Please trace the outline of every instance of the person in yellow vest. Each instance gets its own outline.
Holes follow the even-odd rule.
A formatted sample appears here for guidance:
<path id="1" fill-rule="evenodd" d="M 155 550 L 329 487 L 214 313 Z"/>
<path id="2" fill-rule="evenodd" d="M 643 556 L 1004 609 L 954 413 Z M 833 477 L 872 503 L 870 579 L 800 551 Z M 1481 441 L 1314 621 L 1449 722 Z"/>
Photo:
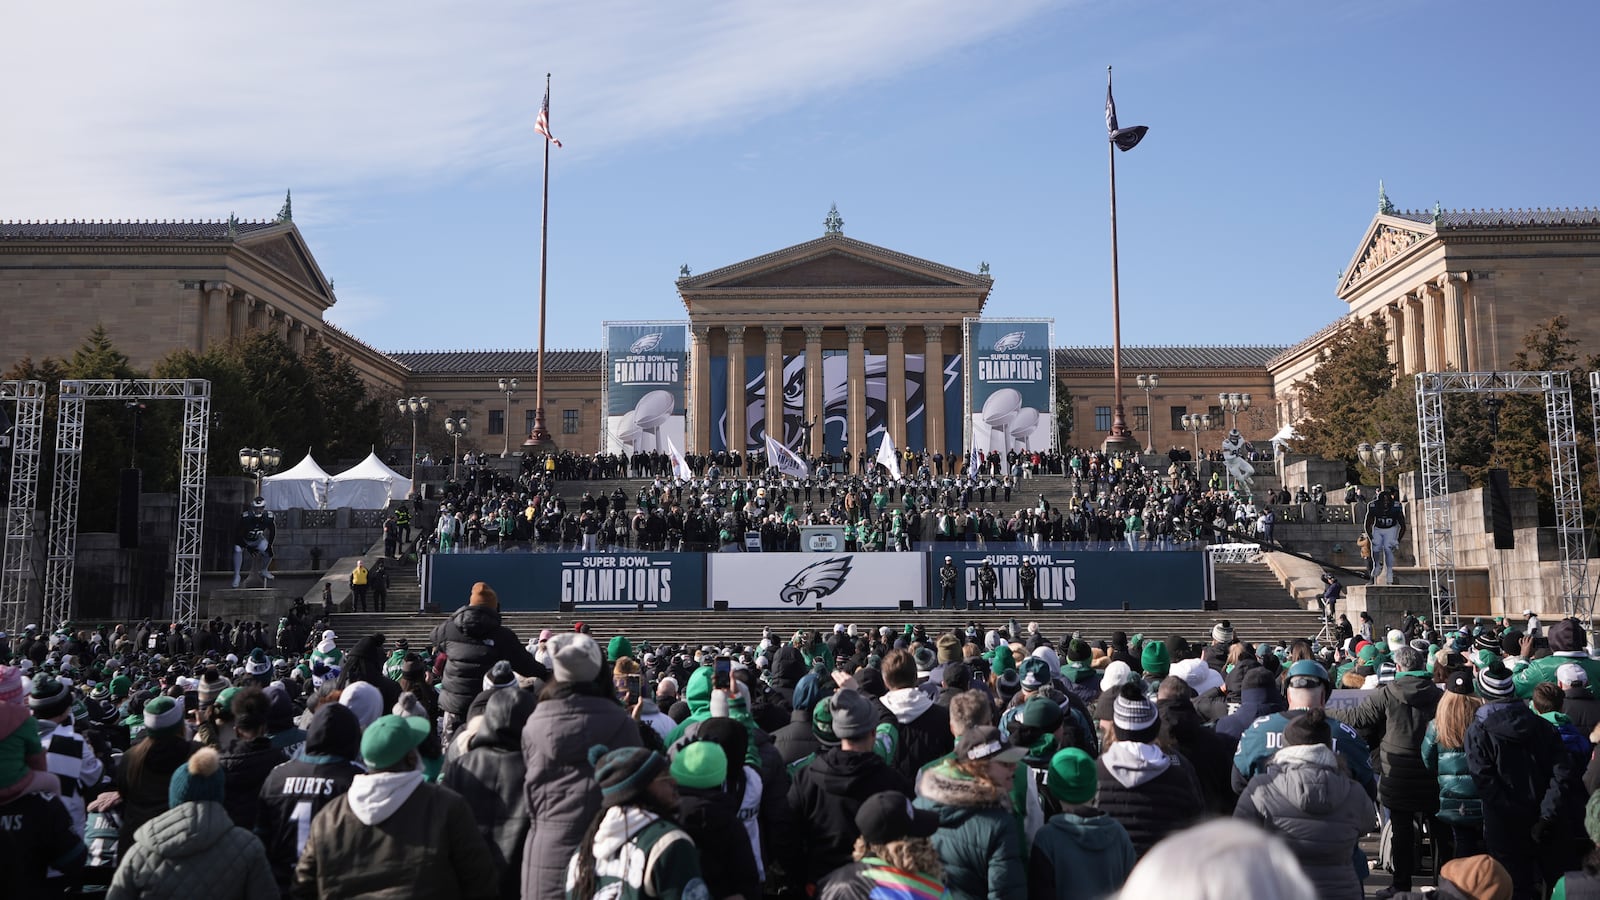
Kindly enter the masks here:
<path id="1" fill-rule="evenodd" d="M 351 573 L 350 582 L 353 594 L 353 611 L 366 611 L 366 606 L 369 576 L 369 570 L 365 565 L 364 560 L 358 559 L 355 567 Z"/>

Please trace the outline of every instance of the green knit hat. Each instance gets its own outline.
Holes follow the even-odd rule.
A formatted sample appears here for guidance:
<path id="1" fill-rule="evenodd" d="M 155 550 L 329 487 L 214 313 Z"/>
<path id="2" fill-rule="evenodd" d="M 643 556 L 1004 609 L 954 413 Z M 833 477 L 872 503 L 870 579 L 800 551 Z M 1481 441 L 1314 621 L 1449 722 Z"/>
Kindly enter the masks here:
<path id="1" fill-rule="evenodd" d="M 607 660 L 613 663 L 624 656 L 633 657 L 633 648 L 630 640 L 626 636 L 618 635 L 610 639 L 607 646 Z"/>
<path id="2" fill-rule="evenodd" d="M 706 789 L 718 787 L 726 781 L 727 757 L 721 746 L 709 740 L 700 740 L 689 744 L 677 754 L 670 766 L 671 774 L 680 786 L 691 788 Z"/>
<path id="3" fill-rule="evenodd" d="M 1141 655 L 1141 667 L 1146 674 L 1165 678 L 1170 669 L 1170 654 L 1164 642 L 1158 641 L 1145 642 Z"/>
<path id="4" fill-rule="evenodd" d="M 834 733 L 832 723 L 833 719 L 832 712 L 827 702 L 816 702 L 812 710 L 812 733 L 821 743 L 830 748 L 838 746 L 840 742 Z"/>
<path id="5" fill-rule="evenodd" d="M 1005 672 L 1016 670 L 1016 663 L 1009 646 L 1001 645 L 993 650 L 990 656 L 992 673 L 997 676 Z"/>
<path id="6" fill-rule="evenodd" d="M 119 700 L 125 698 L 131 690 L 132 683 L 130 678 L 126 675 L 118 674 L 110 680 L 110 693 L 113 699 Z"/>
<path id="7" fill-rule="evenodd" d="M 1046 777 L 1046 786 L 1051 795 L 1061 802 L 1074 805 L 1088 802 L 1095 796 L 1097 789 L 1097 773 L 1096 762 L 1084 751 L 1075 747 L 1068 747 L 1057 752 L 1050 760 Z"/>
<path id="8" fill-rule="evenodd" d="M 1591 796 L 1585 808 L 1584 827 L 1593 842 L 1600 843 L 1600 791 Z"/>

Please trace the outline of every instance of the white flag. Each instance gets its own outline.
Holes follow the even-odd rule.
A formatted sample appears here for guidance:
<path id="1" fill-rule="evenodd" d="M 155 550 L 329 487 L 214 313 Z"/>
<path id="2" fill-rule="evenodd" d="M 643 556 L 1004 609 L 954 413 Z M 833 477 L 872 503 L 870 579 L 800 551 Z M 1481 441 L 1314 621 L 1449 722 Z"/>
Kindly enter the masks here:
<path id="1" fill-rule="evenodd" d="M 984 453 L 981 448 L 974 446 L 971 451 L 970 474 L 977 475 L 984 464 L 985 458 Z"/>
<path id="2" fill-rule="evenodd" d="M 674 444 L 669 436 L 664 436 L 667 452 L 671 463 L 674 476 L 683 481 L 689 481 L 693 479 L 693 474 L 685 458 Z"/>
<path id="3" fill-rule="evenodd" d="M 791 450 L 775 440 L 770 435 L 765 438 L 769 466 L 776 468 L 779 473 L 797 478 L 804 478 L 809 476 L 809 465 Z"/>
<path id="4" fill-rule="evenodd" d="M 876 458 L 877 462 L 886 467 L 894 480 L 898 481 L 903 478 L 897 453 L 890 435 L 886 429 L 883 435 L 882 441 Z"/>

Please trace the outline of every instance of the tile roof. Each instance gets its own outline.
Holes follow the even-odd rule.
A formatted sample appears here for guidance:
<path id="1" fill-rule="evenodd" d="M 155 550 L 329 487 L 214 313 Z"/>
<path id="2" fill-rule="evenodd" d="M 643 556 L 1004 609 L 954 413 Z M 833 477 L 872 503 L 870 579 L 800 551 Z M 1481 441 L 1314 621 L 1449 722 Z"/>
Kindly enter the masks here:
<path id="1" fill-rule="evenodd" d="M 1309 349 L 1321 343 L 1351 322 L 1348 317 L 1341 316 L 1303 340 L 1283 350 L 1267 362 L 1267 368 L 1273 368 L 1292 359 Z"/>
<path id="2" fill-rule="evenodd" d="M 1575 208 L 1570 209 L 1460 210 L 1442 210 L 1439 215 L 1439 227 L 1446 229 L 1465 228 L 1544 227 L 1600 226 L 1600 208 Z M 1423 224 L 1434 224 L 1433 210 L 1405 210 L 1392 213 L 1396 217 Z"/>
<path id="3" fill-rule="evenodd" d="M 0 239 L 25 240 L 87 239 L 117 240 L 228 240 L 228 221 L 217 221 L 142 222 L 16 221 L 0 221 Z M 243 235 L 281 225 L 276 221 L 251 222 L 235 221 L 235 235 Z"/>
<path id="4" fill-rule="evenodd" d="M 1260 346 L 1123 346 L 1121 354 L 1124 368 L 1160 369 L 1265 368 L 1269 360 L 1286 349 L 1282 345 Z M 1056 348 L 1056 369 L 1106 369 L 1112 366 L 1112 348 L 1107 346 Z"/>
<path id="5" fill-rule="evenodd" d="M 509 375 L 536 371 L 538 352 L 533 350 L 458 350 L 454 351 L 410 351 L 385 353 L 414 374 Z M 598 376 L 602 368 L 602 354 L 600 350 L 549 350 L 545 368 L 546 373 L 593 373 Z"/>

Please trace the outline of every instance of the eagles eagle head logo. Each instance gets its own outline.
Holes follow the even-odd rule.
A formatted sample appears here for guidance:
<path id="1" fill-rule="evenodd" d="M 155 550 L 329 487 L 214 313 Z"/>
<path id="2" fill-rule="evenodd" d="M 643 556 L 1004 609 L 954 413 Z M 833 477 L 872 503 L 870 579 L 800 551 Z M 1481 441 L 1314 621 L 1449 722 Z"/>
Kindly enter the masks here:
<path id="1" fill-rule="evenodd" d="M 640 354 L 647 353 L 656 348 L 659 344 L 662 338 L 662 333 L 658 332 L 641 336 L 631 344 L 629 353 L 634 354 Z"/>
<path id="2" fill-rule="evenodd" d="M 801 569 L 779 590 L 781 602 L 803 606 L 809 600 L 819 600 L 835 593 L 844 583 L 851 569 L 853 557 L 845 556 L 827 559 Z"/>
<path id="3" fill-rule="evenodd" d="M 995 342 L 993 349 L 994 352 L 1007 352 L 1016 349 L 1022 345 L 1027 334 L 1023 331 L 1015 331 L 1005 335 Z"/>

